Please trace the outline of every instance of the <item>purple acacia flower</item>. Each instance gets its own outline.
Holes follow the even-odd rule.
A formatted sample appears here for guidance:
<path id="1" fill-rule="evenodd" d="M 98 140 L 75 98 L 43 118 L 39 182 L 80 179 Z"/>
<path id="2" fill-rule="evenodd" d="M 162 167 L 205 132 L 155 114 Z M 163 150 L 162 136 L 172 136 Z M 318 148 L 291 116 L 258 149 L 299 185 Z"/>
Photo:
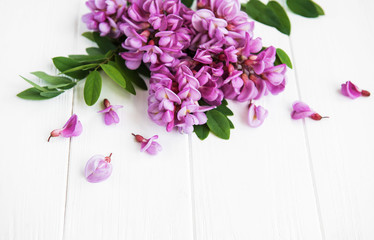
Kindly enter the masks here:
<path id="1" fill-rule="evenodd" d="M 363 96 L 367 97 L 370 96 L 370 92 L 366 90 L 362 90 L 360 89 L 354 84 L 350 81 L 347 81 L 347 82 L 341 85 L 341 92 L 343 95 L 348 97 L 352 99 L 359 98 L 357 97 Z"/>
<path id="2" fill-rule="evenodd" d="M 88 0 L 86 3 L 87 7 L 92 11 L 84 15 L 83 15 L 82 19 L 84 23 L 86 23 L 88 29 L 93 30 L 99 32 L 101 36 L 109 36 L 113 38 L 118 38 L 121 34 L 119 27 L 121 18 L 127 7 L 127 3 L 126 0 Z"/>
<path id="3" fill-rule="evenodd" d="M 237 56 L 238 50 L 233 46 L 231 46 L 229 47 L 224 50 L 224 53 L 226 64 L 227 67 L 231 61 L 231 63 L 236 63 L 237 61 Z"/>
<path id="4" fill-rule="evenodd" d="M 112 170 L 111 158 L 112 154 L 108 155 L 110 156 L 105 157 L 101 155 L 96 155 L 90 158 L 87 163 L 85 169 L 85 176 L 87 181 L 93 183 L 97 183 L 105 180 L 111 176 Z"/>
<path id="5" fill-rule="evenodd" d="M 158 152 L 162 150 L 162 146 L 154 140 L 158 139 L 158 135 L 155 135 L 148 139 L 147 139 L 140 135 L 132 134 L 135 138 L 137 142 L 141 143 L 141 152 L 147 151 L 146 152 L 152 155 L 156 155 Z"/>
<path id="6" fill-rule="evenodd" d="M 209 51 L 207 50 L 198 49 L 196 52 L 196 53 L 193 59 L 196 61 L 197 61 L 204 64 L 211 64 L 213 61 L 212 57 Z"/>
<path id="7" fill-rule="evenodd" d="M 323 117 L 319 114 L 317 113 L 313 110 L 306 104 L 302 102 L 298 101 L 293 104 L 293 110 L 291 114 L 291 118 L 295 120 L 299 119 L 303 119 L 307 117 L 308 117 L 314 120 L 320 120 L 323 118 L 329 118 L 327 117 Z"/>
<path id="8" fill-rule="evenodd" d="M 104 99 L 104 101 L 103 101 L 105 109 L 102 110 L 97 113 L 105 113 L 104 120 L 106 125 L 109 125 L 119 123 L 120 120 L 118 115 L 115 110 L 116 110 L 123 107 L 122 105 L 111 105 L 108 99 Z"/>
<path id="9" fill-rule="evenodd" d="M 82 125 L 78 118 L 76 114 L 73 114 L 61 129 L 56 129 L 52 131 L 48 139 L 48 143 L 49 142 L 51 137 L 56 137 L 61 136 L 67 138 L 68 138 L 81 135 L 82 129 Z"/>
<path id="10" fill-rule="evenodd" d="M 246 62 L 247 65 L 252 67 L 254 71 L 256 74 L 260 74 L 264 72 L 265 69 L 273 66 L 275 60 L 275 56 L 276 52 L 275 48 L 271 46 L 265 50 L 260 52 L 258 55 L 251 55 Z"/>
<path id="11" fill-rule="evenodd" d="M 252 103 L 251 102 L 249 106 L 248 117 L 248 122 L 249 126 L 256 128 L 263 124 L 264 121 L 268 114 L 268 111 L 264 108 L 261 106 L 256 106 L 256 105 Z"/>

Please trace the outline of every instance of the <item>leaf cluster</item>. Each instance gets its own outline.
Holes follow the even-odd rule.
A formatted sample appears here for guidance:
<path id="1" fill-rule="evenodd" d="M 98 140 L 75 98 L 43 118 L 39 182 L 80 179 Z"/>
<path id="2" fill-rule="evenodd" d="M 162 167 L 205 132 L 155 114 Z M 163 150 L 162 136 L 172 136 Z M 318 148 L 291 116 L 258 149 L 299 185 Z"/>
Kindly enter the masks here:
<path id="1" fill-rule="evenodd" d="M 61 72 L 59 76 L 51 76 L 43 72 L 34 72 L 32 74 L 46 82 L 49 86 L 40 86 L 33 82 L 23 77 L 26 81 L 34 87 L 25 90 L 17 95 L 21 98 L 32 100 L 42 100 L 52 98 L 58 96 L 66 90 L 75 86 L 79 80 L 85 79 L 84 92 L 84 98 L 87 105 L 91 106 L 96 103 L 100 96 L 102 85 L 102 79 L 99 71 L 103 70 L 107 75 L 123 89 L 134 95 L 136 94 L 134 85 L 138 86 L 140 89 L 147 90 L 147 86 L 143 79 L 140 77 L 139 73 L 149 77 L 149 70 L 144 64 L 138 70 L 131 70 L 127 68 L 124 61 L 119 55 L 122 49 L 109 38 L 100 36 L 98 32 L 86 32 L 81 34 L 88 39 L 95 42 L 98 47 L 90 47 L 86 49 L 87 55 L 68 55 L 68 57 L 56 57 L 52 59 L 53 63 L 57 69 Z"/>
<path id="2" fill-rule="evenodd" d="M 259 0 L 249 0 L 246 4 L 242 5 L 242 10 L 244 11 L 253 19 L 264 24 L 275 28 L 282 33 L 290 36 L 291 30 L 291 24 L 287 14 L 283 7 L 276 1 L 272 0 L 267 3 L 266 5 Z M 324 15 L 323 9 L 316 3 L 311 0 L 287 0 L 286 3 L 289 9 L 296 14 L 305 17 L 311 18 L 315 18 L 319 16 Z"/>

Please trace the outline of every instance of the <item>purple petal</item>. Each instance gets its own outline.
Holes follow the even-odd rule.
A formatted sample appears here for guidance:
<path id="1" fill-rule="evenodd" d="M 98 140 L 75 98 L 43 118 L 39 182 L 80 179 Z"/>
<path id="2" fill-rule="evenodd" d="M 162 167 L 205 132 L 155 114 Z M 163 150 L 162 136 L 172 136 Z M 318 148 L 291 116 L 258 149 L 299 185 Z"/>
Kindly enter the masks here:
<path id="1" fill-rule="evenodd" d="M 105 162 L 105 157 L 101 155 L 96 155 L 91 158 L 88 161 L 85 168 L 85 176 L 88 182 L 95 183 L 97 183 L 105 180 L 110 177 L 110 176 L 112 172 L 112 165 L 106 161 Z"/>
<path id="2" fill-rule="evenodd" d="M 253 104 L 251 104 L 249 108 L 248 115 L 248 125 L 255 128 L 261 126 L 268 114 L 268 111 L 264 108 L 261 106 L 256 106 Z"/>
<path id="3" fill-rule="evenodd" d="M 178 103 L 176 104 L 181 104 L 181 100 L 180 99 L 174 92 L 167 88 L 165 88 L 165 92 L 168 98 L 169 99 L 173 102 Z"/>
<path id="4" fill-rule="evenodd" d="M 100 111 L 97 112 L 99 113 L 106 113 L 110 111 L 112 107 L 112 105 L 111 105 L 106 108 Z"/>
<path id="5" fill-rule="evenodd" d="M 111 27 L 110 26 L 107 22 L 103 22 L 99 24 L 99 29 L 101 33 L 101 36 L 107 35 L 110 31 Z"/>
<path id="6" fill-rule="evenodd" d="M 81 122 L 78 120 L 76 127 L 73 133 L 72 132 L 72 136 L 79 136 L 82 132 L 83 128 Z"/>
<path id="7" fill-rule="evenodd" d="M 308 105 L 302 102 L 295 102 L 293 105 L 293 111 L 291 114 L 291 118 L 296 120 L 299 119 L 305 118 L 310 116 L 315 112 L 313 111 L 312 111 Z"/>
<path id="8" fill-rule="evenodd" d="M 75 114 L 73 114 L 69 119 L 65 125 L 64 125 L 62 130 L 61 132 L 61 136 L 63 137 L 70 138 L 68 137 L 78 136 L 81 134 L 82 130 L 82 125 L 78 119 L 77 115 Z"/>
<path id="9" fill-rule="evenodd" d="M 341 85 L 341 92 L 343 95 L 348 97 L 352 99 L 359 98 L 357 97 L 361 96 L 361 92 L 359 88 L 350 81 L 345 82 L 347 83 Z"/>
<path id="10" fill-rule="evenodd" d="M 158 135 L 155 135 L 149 139 L 145 142 L 141 142 L 141 152 L 147 151 L 150 154 L 154 155 L 159 151 L 162 149 L 160 145 L 156 142 L 154 140 L 158 139 Z"/>
<path id="11" fill-rule="evenodd" d="M 114 111 L 112 110 L 106 113 L 105 114 L 105 124 L 108 125 L 119 123 L 120 119 L 119 121 L 119 117 L 118 114 Z"/>
<path id="12" fill-rule="evenodd" d="M 243 88 L 237 98 L 237 100 L 240 102 L 244 102 L 253 99 L 258 95 L 258 91 L 254 83 L 254 82 L 249 80 L 245 83 Z"/>
<path id="13" fill-rule="evenodd" d="M 152 155 L 155 155 L 160 151 L 162 150 L 162 146 L 158 143 L 156 142 L 152 142 L 152 143 L 146 151 L 148 151 L 146 152 Z"/>

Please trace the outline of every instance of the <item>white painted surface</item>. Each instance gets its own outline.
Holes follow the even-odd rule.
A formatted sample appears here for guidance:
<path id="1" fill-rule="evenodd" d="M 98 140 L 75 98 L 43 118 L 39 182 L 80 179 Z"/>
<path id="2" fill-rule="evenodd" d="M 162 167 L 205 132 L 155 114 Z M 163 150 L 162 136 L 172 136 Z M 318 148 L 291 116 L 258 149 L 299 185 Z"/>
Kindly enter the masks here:
<path id="1" fill-rule="evenodd" d="M 105 126 L 101 115 L 95 112 L 101 109 L 101 104 L 87 108 L 82 97 L 83 84 L 53 100 L 38 102 L 19 100 L 15 94 L 29 86 L 19 78 L 19 74 L 32 78 L 29 72 L 37 70 L 55 71 L 49 59 L 56 56 L 83 52 L 91 43 L 79 36 L 86 29 L 79 19 L 86 10 L 83 1 L 64 1 L 46 0 L 33 2 L 22 0 L 17 2 L 3 1 L 0 25 L 2 30 L 0 63 L 3 81 L 0 94 L 3 105 L 1 123 L 1 148 L 3 156 L 0 162 L 0 240 L 35 240 L 65 239 L 198 240 L 292 239 L 309 240 L 370 240 L 374 238 L 374 160 L 373 135 L 374 97 L 351 101 L 337 93 L 341 83 L 350 80 L 374 93 L 374 83 L 371 73 L 372 57 L 374 53 L 374 3 L 370 1 L 329 1 L 321 3 L 327 15 L 317 19 L 306 19 L 290 13 L 292 33 L 290 38 L 257 22 L 255 33 L 263 38 L 265 44 L 283 48 L 292 56 L 295 69 L 288 72 L 288 87 L 280 96 L 263 98 L 259 103 L 269 110 L 269 116 L 262 127 L 253 130 L 245 124 L 247 105 L 229 102 L 229 107 L 237 114 L 232 118 L 236 128 L 228 142 L 212 136 L 202 142 L 193 135 L 189 136 L 166 132 L 148 119 L 146 112 L 147 93 L 139 90 L 136 96 L 129 95 L 104 76 L 102 98 L 109 97 L 112 103 L 125 105 L 119 112 L 121 123 L 115 126 Z M 86 161 L 94 154 L 108 154 L 113 152 L 113 175 L 101 184 L 91 184 L 85 181 L 83 172 Z M 50 130 L 62 126 L 72 112 L 77 113 L 85 129 L 81 137 L 70 139 L 55 138 L 51 143 L 45 142 Z M 320 113 L 332 117 L 320 122 L 291 120 L 289 116 L 291 104 L 301 98 Z M 131 132 L 143 134 L 148 137 L 158 133 L 164 151 L 154 157 L 139 152 L 139 146 L 133 140 Z"/>

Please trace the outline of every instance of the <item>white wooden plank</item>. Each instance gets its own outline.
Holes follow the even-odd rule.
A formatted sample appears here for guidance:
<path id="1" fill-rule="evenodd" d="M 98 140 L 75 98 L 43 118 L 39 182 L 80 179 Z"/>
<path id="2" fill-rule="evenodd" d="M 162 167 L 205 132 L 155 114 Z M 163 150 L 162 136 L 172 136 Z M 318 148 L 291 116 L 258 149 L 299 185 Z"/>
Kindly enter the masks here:
<path id="1" fill-rule="evenodd" d="M 316 19 L 307 19 L 293 15 L 291 19 L 293 27 L 293 32 L 291 36 L 302 99 L 322 114 L 330 116 L 332 118 L 319 122 L 306 121 L 312 160 L 321 209 L 321 213 L 326 239 L 332 240 L 373 239 L 374 233 L 374 208 L 372 203 L 374 199 L 374 150 L 372 146 L 373 142 L 374 127 L 372 121 L 374 115 L 373 98 L 350 100 L 339 93 L 341 83 L 350 80 L 363 88 L 374 91 L 374 83 L 371 73 L 372 63 L 371 59 L 374 53 L 374 19 L 373 15 L 374 5 L 373 1 L 344 1 L 325 1 L 320 3 L 326 12 L 326 16 Z"/>
<path id="2" fill-rule="evenodd" d="M 84 134 L 72 141 L 69 175 L 68 199 L 67 204 L 65 238 L 70 240 L 77 239 L 147 239 L 180 240 L 192 238 L 192 227 L 189 164 L 188 136 L 177 133 L 167 133 L 165 129 L 151 122 L 147 114 L 147 100 L 148 92 L 138 89 L 136 96 L 132 96 L 103 74 L 103 90 L 98 103 L 92 107 L 86 106 L 83 99 L 83 83 L 78 87 L 74 102 L 74 111 L 80 116 L 84 129 Z M 112 176 L 104 182 L 96 184 L 89 183 L 85 180 L 83 172 L 86 162 L 92 155 L 113 153 L 112 162 L 114 168 Z M 159 141 L 163 148 L 162 152 L 155 156 L 140 152 L 140 145 L 135 142 L 131 133 L 143 134 L 147 138 L 155 134 L 159 134 Z M 103 98 L 107 98 L 114 104 L 122 104 L 125 108 L 118 110 L 121 121 L 118 125 L 106 126 L 103 119 L 103 115 L 97 113 L 102 107 Z M 82 50 L 91 44 L 82 38 L 80 46 Z M 87 31 L 85 26 L 81 23 L 79 28 L 81 32 Z M 87 11 L 82 3 L 81 14 Z"/>
<path id="3" fill-rule="evenodd" d="M 220 140 L 214 136 L 210 136 L 202 142 L 196 136 L 192 136 L 193 170 L 194 182 L 193 186 L 195 199 L 196 235 L 198 240 L 257 239 L 291 239 L 316 240 L 322 238 L 316 205 L 303 127 L 301 122 L 292 121 L 290 117 L 290 106 L 298 97 L 294 73 L 291 69 L 288 73 L 288 84 L 285 91 L 276 97 L 270 96 L 262 99 L 257 103 L 269 110 L 269 115 L 262 126 L 257 129 L 250 128 L 246 122 L 247 111 L 248 105 L 230 101 L 229 106 L 235 113 L 233 120 L 235 126 L 229 141 Z M 263 39 L 265 46 L 273 45 L 281 48 L 291 54 L 288 37 L 266 26 L 256 23 L 255 33 Z"/>
<path id="4" fill-rule="evenodd" d="M 69 146 L 69 139 L 53 139 L 48 144 L 47 139 L 51 130 L 61 127 L 71 115 L 72 99 L 72 90 L 52 100 L 44 101 L 28 101 L 17 98 L 16 94 L 31 86 L 17 75 L 21 75 L 39 81 L 28 72 L 40 70 L 53 74 L 55 70 L 50 59 L 55 56 L 65 53 L 75 47 L 74 20 L 71 16 L 75 1 L 28 1 L 3 1 L 0 19 L 0 24 L 2 31 L 0 42 L 1 55 L 0 59 L 2 86 L 0 90 L 0 96 L 3 107 L 0 120 L 2 157 L 0 161 L 0 239 L 22 240 L 27 239 L 49 240 L 62 238 L 66 187 L 67 165 Z"/>

